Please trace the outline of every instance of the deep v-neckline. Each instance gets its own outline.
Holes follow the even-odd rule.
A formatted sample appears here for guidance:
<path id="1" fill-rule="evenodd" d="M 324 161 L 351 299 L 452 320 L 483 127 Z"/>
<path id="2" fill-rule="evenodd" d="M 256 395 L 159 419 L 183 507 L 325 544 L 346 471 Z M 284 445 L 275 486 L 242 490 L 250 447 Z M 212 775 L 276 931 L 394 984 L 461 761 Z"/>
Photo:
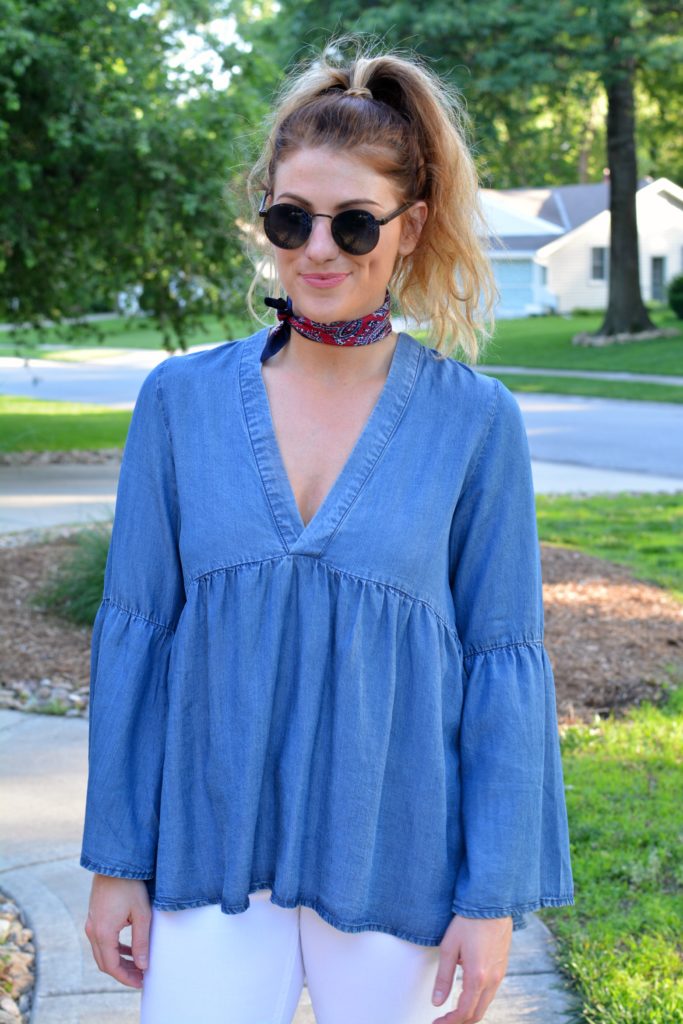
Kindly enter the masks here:
<path id="1" fill-rule="evenodd" d="M 266 328 L 245 341 L 240 364 L 240 376 L 243 405 L 255 458 L 274 520 L 286 549 L 291 552 L 320 554 L 354 502 L 394 431 L 413 387 L 422 346 L 409 335 L 399 332 L 388 372 L 381 391 L 351 451 L 331 486 L 308 523 L 304 522 L 298 507 L 276 435 L 260 359 L 268 334 Z"/>

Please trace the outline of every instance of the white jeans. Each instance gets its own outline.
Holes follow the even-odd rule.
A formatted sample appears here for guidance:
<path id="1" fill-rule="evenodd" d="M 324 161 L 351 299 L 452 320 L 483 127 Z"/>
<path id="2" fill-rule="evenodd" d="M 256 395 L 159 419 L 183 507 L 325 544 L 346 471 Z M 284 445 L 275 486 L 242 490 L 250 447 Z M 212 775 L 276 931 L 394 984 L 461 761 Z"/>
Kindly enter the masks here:
<path id="1" fill-rule="evenodd" d="M 332 927 L 313 910 L 303 906 L 283 909 L 270 901 L 270 889 L 249 894 L 250 906 L 244 913 L 223 914 L 218 904 L 175 911 L 152 910 L 149 968 L 144 973 L 140 1024 L 292 1024 L 305 979 L 317 1024 L 428 1024 L 454 1007 L 455 984 L 450 999 L 437 1007 L 430 1002 L 439 962 L 439 947 L 420 946 L 386 933 L 371 931 L 348 933 Z"/>

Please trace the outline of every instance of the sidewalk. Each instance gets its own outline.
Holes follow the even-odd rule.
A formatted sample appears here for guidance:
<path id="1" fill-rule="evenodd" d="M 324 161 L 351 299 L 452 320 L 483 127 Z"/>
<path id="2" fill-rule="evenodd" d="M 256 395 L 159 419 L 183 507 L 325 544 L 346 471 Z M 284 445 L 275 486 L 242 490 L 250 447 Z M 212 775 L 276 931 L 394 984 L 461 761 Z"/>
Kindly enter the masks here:
<path id="1" fill-rule="evenodd" d="M 664 375 L 635 373 L 623 371 L 599 371 L 569 370 L 549 368 L 532 368 L 516 366 L 490 365 L 481 364 L 475 367 L 476 371 L 493 373 L 498 375 L 511 374 L 565 378 L 581 378 L 610 381 L 639 382 L 658 384 L 668 384 L 674 386 L 683 386 L 683 376 L 670 376 Z"/>
<path id="2" fill-rule="evenodd" d="M 97 968 L 84 930 L 92 875 L 78 865 L 85 798 L 87 763 L 87 722 L 83 719 L 0 710 L 0 777 L 3 793 L 3 821 L 5 837 L 0 858 L 0 885 L 20 904 L 34 933 L 37 952 L 37 982 L 31 1024 L 138 1024 L 140 992 L 123 986 Z M 535 914 L 528 914 L 528 928 L 514 933 L 508 972 L 486 1016 L 486 1024 L 570 1024 L 577 1001 L 554 967 L 552 935 Z M 315 1024 L 308 991 L 305 986 L 293 1024 Z M 452 992 L 454 1006 L 461 991 L 461 968 L 457 970 Z M 122 932 L 122 942 L 130 942 L 130 927 Z M 434 1006 L 434 1015 L 426 1024 L 446 1011 Z"/>
<path id="3" fill-rule="evenodd" d="M 116 487 L 120 465 L 117 460 L 99 464 L 71 463 L 30 464 L 23 466 L 0 466 L 0 535 L 17 531 L 111 519 L 115 507 Z M 531 460 L 534 485 L 537 493 L 599 493 L 625 491 L 651 492 L 660 491 L 674 492 L 683 490 L 683 477 L 664 476 L 654 474 L 597 468 L 572 463 Z"/>

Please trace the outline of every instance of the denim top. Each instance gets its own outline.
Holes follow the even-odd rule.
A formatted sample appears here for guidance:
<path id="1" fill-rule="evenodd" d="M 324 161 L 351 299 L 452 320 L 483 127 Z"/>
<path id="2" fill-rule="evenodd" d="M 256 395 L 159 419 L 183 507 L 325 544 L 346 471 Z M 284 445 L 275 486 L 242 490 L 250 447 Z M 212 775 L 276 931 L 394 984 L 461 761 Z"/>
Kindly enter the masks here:
<path id="1" fill-rule="evenodd" d="M 92 634 L 88 785 L 80 865 L 100 874 L 144 880 L 154 907 L 169 910 L 219 903 L 224 914 L 244 912 L 252 893 L 267 887 L 280 907 L 308 906 L 342 931 L 379 930 L 425 946 L 439 945 L 454 914 L 478 918 L 513 917 L 514 930 L 525 927 L 524 911 L 574 903 L 553 671 L 545 649 L 540 557 L 528 442 L 519 405 L 506 386 L 400 332 L 383 389 L 349 458 L 312 520 L 304 527 L 277 444 L 260 362 L 268 332 L 266 328 L 238 341 L 164 360 L 147 375 L 139 391 L 123 454 L 102 598 Z"/>

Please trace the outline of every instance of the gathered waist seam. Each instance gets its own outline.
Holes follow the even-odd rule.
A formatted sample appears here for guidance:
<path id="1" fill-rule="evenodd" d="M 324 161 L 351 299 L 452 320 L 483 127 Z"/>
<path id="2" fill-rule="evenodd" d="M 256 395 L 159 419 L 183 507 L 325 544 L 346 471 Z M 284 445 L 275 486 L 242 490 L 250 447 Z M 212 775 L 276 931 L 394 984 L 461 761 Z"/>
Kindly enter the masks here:
<path id="1" fill-rule="evenodd" d="M 285 553 L 261 559 L 256 559 L 219 567 L 202 572 L 190 580 L 190 587 L 221 573 L 225 574 L 246 567 L 264 565 L 270 562 L 278 562 L 288 558 L 292 559 L 308 558 L 328 571 L 355 581 L 370 584 L 395 593 L 407 599 L 413 603 L 421 605 L 429 610 L 454 640 L 460 652 L 462 652 L 460 640 L 456 630 L 430 602 L 414 595 L 394 584 L 344 570 L 317 556 L 309 555 L 305 553 Z"/>

